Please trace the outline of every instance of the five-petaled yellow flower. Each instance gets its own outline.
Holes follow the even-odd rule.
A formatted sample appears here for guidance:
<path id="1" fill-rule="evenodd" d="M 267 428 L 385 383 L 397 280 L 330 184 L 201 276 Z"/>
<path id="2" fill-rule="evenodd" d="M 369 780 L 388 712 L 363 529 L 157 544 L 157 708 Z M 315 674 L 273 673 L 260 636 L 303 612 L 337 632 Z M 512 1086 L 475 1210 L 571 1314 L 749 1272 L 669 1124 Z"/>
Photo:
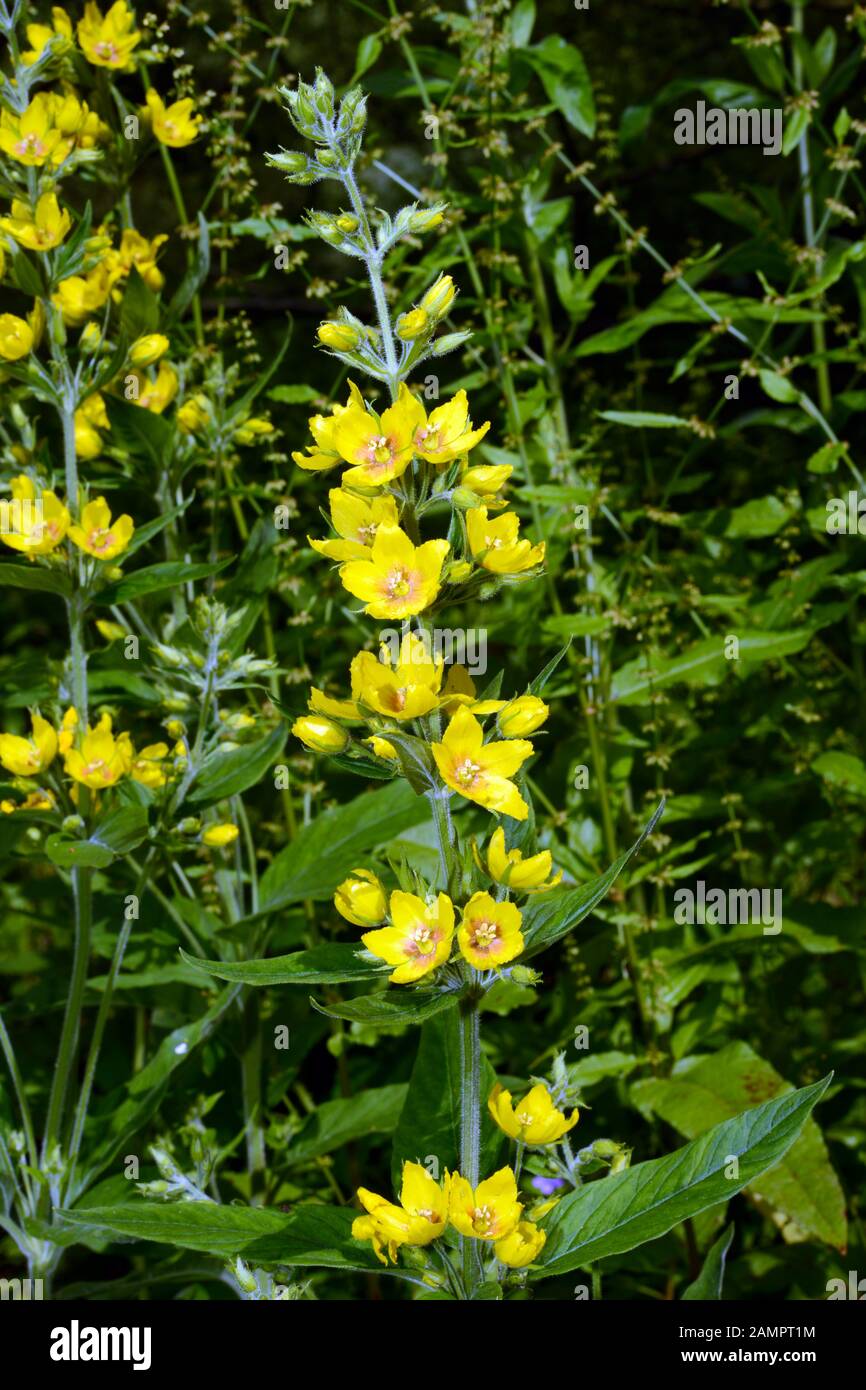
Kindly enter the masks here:
<path id="1" fill-rule="evenodd" d="M 427 461 L 439 466 L 443 466 L 468 453 L 486 434 L 491 426 L 489 421 L 474 430 L 470 419 L 467 393 L 461 389 L 450 400 L 435 408 L 428 417 L 421 402 L 415 401 L 415 422 L 413 436 L 415 451 Z"/>
<path id="2" fill-rule="evenodd" d="M 343 474 L 343 484 L 377 487 L 390 482 L 404 473 L 413 459 L 413 437 L 420 416 L 424 416 L 423 408 L 405 384 L 401 383 L 397 400 L 380 415 L 353 402 L 339 417 L 333 437 L 336 450 L 346 462 L 354 465 Z"/>
<path id="3" fill-rule="evenodd" d="M 85 6 L 84 17 L 78 22 L 77 37 L 85 58 L 93 65 L 118 70 L 127 70 L 134 66 L 131 56 L 142 35 L 135 28 L 135 16 L 123 0 L 116 0 L 104 17 L 97 4 L 90 0 Z"/>
<path id="4" fill-rule="evenodd" d="M 525 858 L 519 849 L 506 850 L 504 829 L 499 826 L 491 837 L 487 850 L 487 871 L 493 880 L 514 892 L 527 893 L 546 891 L 558 885 L 562 878 L 562 870 L 551 878 L 552 858 L 550 851 L 544 850 Z"/>
<path id="5" fill-rule="evenodd" d="M 131 517 L 125 513 L 112 522 L 109 507 L 104 497 L 100 497 L 86 504 L 82 512 L 80 522 L 69 527 L 69 538 L 82 550 L 100 560 L 113 559 L 127 548 L 132 538 L 134 527 Z"/>
<path id="6" fill-rule="evenodd" d="M 350 408 L 365 414 L 366 409 L 363 397 L 355 384 L 350 381 L 349 386 L 350 395 L 346 406 L 335 405 L 329 416 L 318 414 L 309 419 L 309 427 L 315 442 L 313 446 L 307 446 L 306 453 L 293 452 L 292 458 L 299 467 L 309 471 L 323 471 L 333 468 L 343 461 L 335 443 L 336 431 L 342 417 Z"/>
<path id="7" fill-rule="evenodd" d="M 39 197 L 33 210 L 28 202 L 16 199 L 12 203 L 11 216 L 0 218 L 0 228 L 15 239 L 19 244 L 35 251 L 46 251 L 57 247 L 64 239 L 71 225 L 71 219 L 68 211 L 60 208 L 56 193 L 46 192 Z"/>
<path id="8" fill-rule="evenodd" d="M 202 119 L 201 114 L 193 114 L 193 101 L 189 98 L 179 100 L 166 107 L 162 98 L 151 88 L 146 94 L 147 108 L 151 119 L 153 132 L 156 138 L 161 144 L 173 148 L 183 148 L 196 140 Z"/>
<path id="9" fill-rule="evenodd" d="M 54 727 L 37 712 L 31 711 L 31 734 L 29 738 L 6 733 L 0 734 L 0 765 L 15 776 L 28 777 L 37 775 L 49 767 L 58 751 L 58 737 Z"/>
<path id="10" fill-rule="evenodd" d="M 364 934 L 361 939 L 368 950 L 395 968 L 389 978 L 392 983 L 411 983 L 446 962 L 450 953 L 454 927 L 454 911 L 452 902 L 446 894 L 440 892 L 434 901 L 427 903 L 416 895 L 399 890 L 390 895 L 390 925 Z"/>
<path id="11" fill-rule="evenodd" d="M 521 930 L 522 914 L 512 902 L 498 902 L 485 892 L 477 892 L 462 910 L 462 919 L 458 934 L 458 943 L 462 955 L 474 968 L 481 970 L 494 969 L 516 958 L 524 949 L 524 940 Z"/>
<path id="12" fill-rule="evenodd" d="M 462 707 L 452 716 L 441 743 L 432 743 L 432 752 L 441 776 L 446 785 L 463 796 L 498 814 L 505 814 L 519 820 L 526 820 L 529 808 L 510 778 L 534 751 L 532 743 L 521 739 L 485 742 L 481 724 L 467 708 Z"/>
<path id="13" fill-rule="evenodd" d="M 29 66 L 35 63 L 43 53 L 48 44 L 59 37 L 63 42 L 57 45 L 58 50 L 70 47 L 73 41 L 73 31 L 71 19 L 61 7 L 55 6 L 51 10 L 52 20 L 51 26 L 35 23 L 27 24 L 25 32 L 31 48 L 22 53 L 22 61 Z"/>
<path id="14" fill-rule="evenodd" d="M 0 149 L 17 162 L 28 167 L 40 167 L 49 162 L 56 165 L 62 162 L 73 147 L 74 141 L 72 134 L 60 128 L 55 119 L 57 100 L 52 93 L 37 92 L 22 113 L 4 109 L 0 118 Z"/>
<path id="15" fill-rule="evenodd" d="M 387 1266 L 388 1260 L 381 1252 L 386 1246 L 392 1262 L 396 1262 L 398 1247 L 403 1244 L 426 1246 L 443 1234 L 446 1227 L 448 1211 L 448 1179 L 441 1187 L 421 1164 L 406 1161 L 403 1166 L 400 1207 L 366 1188 L 359 1188 L 357 1194 L 368 1215 L 356 1217 L 352 1227 L 352 1236 L 358 1240 L 370 1240 L 378 1258 Z"/>
<path id="16" fill-rule="evenodd" d="M 129 735 L 125 732 L 115 737 L 112 731 L 112 722 L 109 714 L 103 714 L 96 727 L 89 727 L 78 748 L 72 746 L 65 754 L 65 770 L 77 782 L 97 790 L 114 785 L 125 775 L 130 772 L 134 758 L 134 752 Z"/>
<path id="17" fill-rule="evenodd" d="M 70 521 L 69 512 L 52 491 L 41 492 L 37 498 L 35 486 L 28 476 L 23 474 L 11 481 L 12 502 L 3 504 L 5 522 L 0 532 L 0 539 L 11 548 L 31 556 L 49 554 L 64 540 Z"/>
<path id="18" fill-rule="evenodd" d="M 152 789 L 157 789 L 166 784 L 167 776 L 163 763 L 169 752 L 168 746 L 164 741 L 142 748 L 135 756 L 130 769 L 130 779 Z"/>
<path id="19" fill-rule="evenodd" d="M 351 663 L 352 693 L 355 701 L 383 716 L 403 721 L 420 717 L 437 708 L 444 663 L 441 657 L 435 661 L 431 657 L 426 643 L 413 633 L 407 633 L 402 640 L 396 667 L 368 652 L 359 652 Z"/>
<path id="20" fill-rule="evenodd" d="M 498 1126 L 514 1140 L 532 1146 L 538 1146 L 559 1142 L 576 1124 L 580 1115 L 575 1108 L 569 1117 L 556 1108 L 547 1088 L 541 1084 L 534 1085 L 521 1102 L 513 1105 L 511 1093 L 497 1083 L 492 1090 L 488 1100 L 489 1113 Z"/>
<path id="21" fill-rule="evenodd" d="M 468 1180 L 457 1173 L 445 1177 L 448 1190 L 450 1223 L 463 1235 L 489 1241 L 499 1241 L 510 1235 L 518 1225 L 524 1207 L 518 1200 L 517 1184 L 514 1172 L 510 1167 L 503 1167 L 473 1190 Z"/>
<path id="22" fill-rule="evenodd" d="M 339 539 L 318 540 L 308 537 L 308 542 L 313 549 L 331 559 L 341 562 L 365 558 L 380 525 L 398 527 L 399 519 L 395 499 L 387 494 L 367 499 L 350 493 L 341 488 L 334 488 L 329 491 L 331 521 Z"/>
<path id="23" fill-rule="evenodd" d="M 488 507 L 477 507 L 466 512 L 466 523 L 470 549 L 476 562 L 494 574 L 511 574 L 520 573 L 540 565 L 544 560 L 545 542 L 533 546 L 528 539 L 519 539 L 519 517 L 514 513 L 506 513 L 494 519 L 488 518 Z"/>
<path id="24" fill-rule="evenodd" d="M 368 558 L 351 561 L 341 566 L 340 575 L 345 588 L 356 597 L 364 601 L 366 614 L 378 618 L 404 618 L 418 614 L 428 608 L 438 595 L 443 562 L 449 551 L 449 543 L 443 539 L 430 540 L 416 547 L 399 527 L 382 525 L 377 530 Z"/>

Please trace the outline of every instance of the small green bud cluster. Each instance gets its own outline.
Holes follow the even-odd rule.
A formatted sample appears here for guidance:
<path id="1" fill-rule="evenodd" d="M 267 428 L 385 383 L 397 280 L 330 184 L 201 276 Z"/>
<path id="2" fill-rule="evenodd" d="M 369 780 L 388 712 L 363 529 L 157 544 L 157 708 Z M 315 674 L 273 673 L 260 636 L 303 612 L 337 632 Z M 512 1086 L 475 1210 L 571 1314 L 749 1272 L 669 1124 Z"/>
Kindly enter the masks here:
<path id="1" fill-rule="evenodd" d="M 316 144 L 312 155 L 281 149 L 279 153 L 266 155 L 268 163 L 284 172 L 290 182 L 306 185 L 327 177 L 340 177 L 343 171 L 352 167 L 359 151 L 366 122 L 366 98 L 360 88 L 353 88 L 337 106 L 333 85 L 320 67 L 313 85 L 299 81 L 296 88 L 280 87 L 279 93 L 298 134 Z"/>

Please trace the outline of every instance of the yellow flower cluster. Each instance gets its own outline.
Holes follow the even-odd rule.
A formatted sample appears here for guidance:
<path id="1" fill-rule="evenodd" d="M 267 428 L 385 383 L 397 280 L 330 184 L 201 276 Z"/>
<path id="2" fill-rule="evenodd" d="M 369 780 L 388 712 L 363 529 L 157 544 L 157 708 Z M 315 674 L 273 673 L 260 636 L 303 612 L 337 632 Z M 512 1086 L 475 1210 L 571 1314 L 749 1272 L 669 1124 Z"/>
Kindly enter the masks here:
<path id="1" fill-rule="evenodd" d="M 20 809 L 34 809 L 33 803 L 27 804 L 35 791 L 29 781 L 47 772 L 58 755 L 62 756 L 65 772 L 72 781 L 98 791 L 114 786 L 125 776 L 149 788 L 163 787 L 171 774 L 166 764 L 170 752 L 166 743 L 149 745 L 136 752 L 128 733 L 114 734 L 110 715 L 105 713 L 76 740 L 79 721 L 76 709 L 70 708 L 65 713 L 58 729 L 34 710 L 31 714 L 31 733 L 29 737 L 6 733 L 0 734 L 0 765 L 15 777 L 22 779 L 21 790 L 29 795 L 22 808 L 7 800 L 1 805 L 4 812 Z M 39 787 L 39 793 L 48 807 L 54 805 L 52 792 Z"/>
<path id="2" fill-rule="evenodd" d="M 15 112 L 4 108 L 0 114 L 0 150 L 16 162 L 28 167 L 53 169 L 60 165 L 74 149 L 92 149 L 109 134 L 108 128 L 73 91 L 63 93 L 38 92 L 22 112 Z"/>
<path id="3" fill-rule="evenodd" d="M 396 1262 L 400 1245 L 427 1246 L 445 1234 L 450 1225 L 459 1235 L 491 1243 L 496 1259 L 512 1268 L 527 1266 L 536 1260 L 546 1242 L 546 1234 L 537 1225 L 522 1219 L 524 1207 L 519 1200 L 515 1173 L 510 1167 L 504 1167 L 473 1189 L 469 1181 L 458 1173 L 447 1173 L 440 1184 L 418 1163 L 406 1162 L 403 1167 L 399 1206 L 363 1187 L 356 1193 L 366 1213 L 353 1221 L 352 1234 L 356 1240 L 371 1241 L 378 1259 L 383 1263 Z"/>
<path id="4" fill-rule="evenodd" d="M 30 476 L 22 474 L 11 481 L 11 491 L 15 510 L 9 509 L 12 523 L 0 533 L 0 538 L 8 547 L 32 557 L 52 553 L 67 537 L 80 550 L 102 561 L 113 560 L 127 549 L 134 533 L 134 526 L 130 515 L 124 514 L 112 520 L 110 509 L 104 496 L 87 503 L 82 510 L 80 520 L 73 524 L 68 510 L 52 490 L 38 491 Z"/>

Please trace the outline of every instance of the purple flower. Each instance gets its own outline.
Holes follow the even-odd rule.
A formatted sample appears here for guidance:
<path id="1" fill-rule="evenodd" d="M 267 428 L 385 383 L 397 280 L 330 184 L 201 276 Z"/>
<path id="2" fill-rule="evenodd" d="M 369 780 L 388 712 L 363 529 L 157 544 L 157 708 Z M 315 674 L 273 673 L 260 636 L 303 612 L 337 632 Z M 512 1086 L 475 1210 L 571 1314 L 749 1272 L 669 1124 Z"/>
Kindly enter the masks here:
<path id="1" fill-rule="evenodd" d="M 537 1176 L 532 1178 L 531 1186 L 541 1193 L 546 1196 L 550 1196 L 560 1188 L 564 1186 L 564 1179 L 556 1177 L 545 1177 Z"/>

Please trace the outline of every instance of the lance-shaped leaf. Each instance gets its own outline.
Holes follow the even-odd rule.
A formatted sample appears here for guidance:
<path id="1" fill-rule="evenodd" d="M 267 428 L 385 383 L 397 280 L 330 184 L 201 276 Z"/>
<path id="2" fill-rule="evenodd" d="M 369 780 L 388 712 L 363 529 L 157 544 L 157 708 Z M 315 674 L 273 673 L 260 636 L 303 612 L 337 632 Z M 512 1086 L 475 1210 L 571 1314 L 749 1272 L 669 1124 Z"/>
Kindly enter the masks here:
<path id="1" fill-rule="evenodd" d="M 523 934 L 527 946 L 520 960 L 525 961 L 557 941 L 587 916 L 606 895 L 619 875 L 654 828 L 662 814 L 665 804 L 663 799 L 631 848 L 618 858 L 603 874 L 587 883 L 565 892 L 549 893 L 537 897 L 524 912 Z"/>
<path id="2" fill-rule="evenodd" d="M 365 959 L 352 943 L 329 943 L 314 948 L 271 958 L 236 962 L 203 959 L 190 955 L 181 949 L 180 953 L 188 963 L 219 979 L 257 986 L 288 984 L 300 984 L 304 985 L 371 980 L 388 973 L 391 968 L 380 961 Z"/>
<path id="3" fill-rule="evenodd" d="M 735 1230 L 735 1225 L 732 1221 L 722 1233 L 708 1252 L 699 1275 L 685 1290 L 681 1297 L 681 1301 L 693 1301 L 716 1300 L 721 1298 L 726 1258 Z"/>
<path id="4" fill-rule="evenodd" d="M 832 1073 L 815 1084 L 778 1097 L 718 1125 L 674 1153 L 638 1165 L 621 1173 L 591 1181 L 562 1200 L 544 1224 L 548 1237 L 535 1278 L 563 1274 L 598 1259 L 627 1251 L 661 1236 L 681 1222 L 718 1203 L 726 1201 L 780 1160 L 798 1137 L 812 1109 L 829 1085 Z"/>
<path id="5" fill-rule="evenodd" d="M 459 995 L 455 992 L 434 992 L 419 990 L 409 990 L 396 986 L 387 992 L 367 994 L 355 999 L 324 1005 L 311 999 L 314 1008 L 330 1017 L 344 1020 L 375 1025 L 401 1025 L 422 1022 L 455 1007 Z"/>

